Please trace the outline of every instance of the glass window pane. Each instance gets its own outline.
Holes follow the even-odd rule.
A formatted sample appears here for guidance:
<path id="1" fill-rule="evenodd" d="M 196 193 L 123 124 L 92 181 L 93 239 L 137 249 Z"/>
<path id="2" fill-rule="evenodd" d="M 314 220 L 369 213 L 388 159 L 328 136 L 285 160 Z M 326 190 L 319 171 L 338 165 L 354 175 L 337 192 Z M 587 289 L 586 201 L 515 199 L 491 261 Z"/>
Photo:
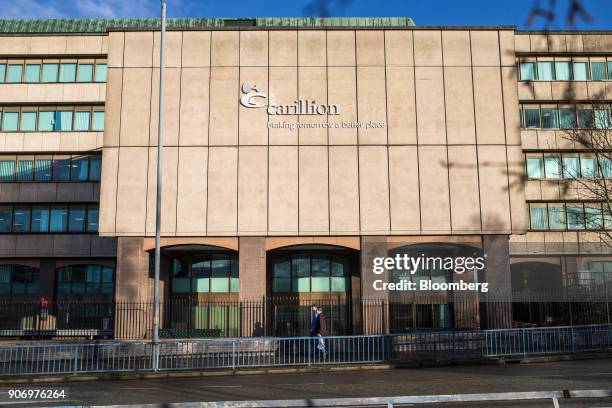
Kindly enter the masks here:
<path id="1" fill-rule="evenodd" d="M 50 228 L 50 232 L 66 232 L 68 224 L 68 209 L 64 207 L 54 207 L 51 209 Z"/>
<path id="2" fill-rule="evenodd" d="M 610 113 L 611 112 L 607 109 L 595 109 L 595 126 L 596 128 L 605 129 L 610 128 L 612 127 L 611 122 L 612 124 Z"/>
<path id="3" fill-rule="evenodd" d="M 540 109 L 538 108 L 526 108 L 524 109 L 525 117 L 525 123 L 527 128 L 540 128 Z"/>
<path id="4" fill-rule="evenodd" d="M 528 178 L 543 178 L 543 159 L 540 155 L 540 157 L 527 157 L 527 174 Z"/>
<path id="5" fill-rule="evenodd" d="M 79 64 L 78 69 L 78 81 L 81 82 L 93 82 L 93 64 Z"/>
<path id="6" fill-rule="evenodd" d="M 584 217 L 583 208 L 581 204 L 567 204 L 566 207 L 567 223 L 568 229 L 584 229 Z"/>
<path id="7" fill-rule="evenodd" d="M 102 277 L 101 281 L 104 283 L 113 283 L 113 269 L 109 267 L 103 267 L 102 270 Z"/>
<path id="8" fill-rule="evenodd" d="M 96 79 L 95 77 L 96 82 L 106 82 L 107 78 L 107 64 L 97 64 L 96 67 Z"/>
<path id="9" fill-rule="evenodd" d="M 18 83 L 22 81 L 23 64 L 8 64 L 7 78 L 6 82 L 11 83 Z"/>
<path id="10" fill-rule="evenodd" d="M 592 205 L 585 205 L 585 220 L 586 228 L 592 230 L 601 229 L 603 224 L 602 214 L 601 207 L 597 208 L 596 206 Z"/>
<path id="11" fill-rule="evenodd" d="M 93 157 L 91 158 L 90 159 L 90 167 L 89 180 L 92 181 L 100 181 L 101 175 L 101 159 L 98 157 Z"/>
<path id="12" fill-rule="evenodd" d="M 291 261 L 287 259 L 281 260 L 276 260 L 273 265 L 272 288 L 273 292 L 291 292 L 291 277 L 290 279 L 291 271 Z"/>
<path id="13" fill-rule="evenodd" d="M 94 111 L 93 114 L 92 130 L 95 131 L 103 131 L 104 129 L 104 112 L 102 111 Z"/>
<path id="14" fill-rule="evenodd" d="M 330 261 L 329 257 L 322 255 L 314 255 L 312 259 L 312 292 L 326 292 L 330 291 L 330 279 L 329 279 L 331 270 L 330 267 Z"/>
<path id="15" fill-rule="evenodd" d="M 207 277 L 193 277 L 192 280 L 191 290 L 192 292 L 201 293 L 206 293 L 210 292 L 210 279 Z"/>
<path id="16" fill-rule="evenodd" d="M 63 182 L 70 180 L 70 171 L 71 163 L 70 159 L 55 159 L 52 164 L 53 168 L 53 180 Z"/>
<path id="17" fill-rule="evenodd" d="M 594 123 L 593 110 L 591 109 L 578 109 L 578 124 L 580 128 L 592 128 L 594 127 Z"/>
<path id="18" fill-rule="evenodd" d="M 16 179 L 19 181 L 33 181 L 33 160 L 19 160 L 18 162 Z"/>
<path id="19" fill-rule="evenodd" d="M 15 160 L 0 160 L 0 182 L 9 182 L 14 180 L 15 174 Z"/>
<path id="20" fill-rule="evenodd" d="M 39 120 L 38 127 L 39 131 L 53 131 L 55 127 L 55 111 L 39 111 Z"/>
<path id="21" fill-rule="evenodd" d="M 64 131 L 71 131 L 72 129 L 73 115 L 73 111 L 57 111 L 57 119 L 56 123 L 55 130 Z"/>
<path id="22" fill-rule="evenodd" d="M 76 80 L 76 63 L 62 63 L 60 67 L 60 82 L 75 82 Z"/>
<path id="23" fill-rule="evenodd" d="M 11 231 L 12 219 L 12 207 L 10 206 L 4 205 L 0 205 L 0 232 L 9 232 Z"/>
<path id="24" fill-rule="evenodd" d="M 234 258 L 231 259 L 231 270 L 230 287 L 230 291 L 234 293 L 235 293 L 239 292 L 240 286 L 239 278 L 238 263 L 238 259 L 234 257 Z"/>
<path id="25" fill-rule="evenodd" d="M 535 80 L 535 63 L 531 62 L 522 62 L 520 65 L 520 74 L 521 80 Z"/>
<path id="26" fill-rule="evenodd" d="M 578 155 L 574 155 L 564 154 L 562 159 L 563 163 L 563 177 L 567 179 L 575 179 L 580 177 L 580 161 Z"/>
<path id="27" fill-rule="evenodd" d="M 43 82 L 57 82 L 58 80 L 59 64 L 55 63 L 46 63 L 48 64 L 43 64 Z"/>
<path id="28" fill-rule="evenodd" d="M 98 230 L 99 216 L 99 207 L 97 206 L 89 206 L 87 212 L 87 231 L 90 232 L 97 232 Z"/>
<path id="29" fill-rule="evenodd" d="M 586 62 L 574 62 L 572 65 L 573 75 L 573 79 L 576 80 L 588 80 L 588 63 Z"/>
<path id="30" fill-rule="evenodd" d="M 544 156 L 545 177 L 548 179 L 557 179 L 561 178 L 561 158 L 558 156 Z"/>
<path id="31" fill-rule="evenodd" d="M 90 120 L 91 112 L 87 111 L 76 111 L 75 113 L 75 117 L 74 130 L 77 131 L 88 131 L 89 129 Z"/>
<path id="32" fill-rule="evenodd" d="M 172 281 L 172 292 L 175 293 L 189 293 L 190 291 L 189 278 L 173 278 Z"/>
<path id="33" fill-rule="evenodd" d="M 607 76 L 609 80 L 612 80 L 612 61 L 608 61 L 607 64 Z M 0 73 L 2 72 L 0 68 Z"/>
<path id="34" fill-rule="evenodd" d="M 298 256 L 292 259 L 293 264 L 292 275 L 292 292 L 310 292 L 310 276 L 311 272 L 310 267 L 310 256 L 306 255 Z"/>
<path id="35" fill-rule="evenodd" d="M 604 157 L 600 156 L 600 164 L 603 177 L 612 177 L 612 158 L 610 157 Z"/>
<path id="36" fill-rule="evenodd" d="M 38 64 L 27 64 L 26 66 L 25 77 L 25 81 L 31 83 L 33 83 L 40 82 L 41 66 Z"/>
<path id="37" fill-rule="evenodd" d="M 18 206 L 14 208 L 13 215 L 13 225 L 12 232 L 29 232 L 30 226 L 30 207 Z"/>
<path id="38" fill-rule="evenodd" d="M 570 108 L 559 108 L 559 114 L 560 128 L 565 129 L 571 129 L 576 128 L 576 118 L 574 109 Z"/>
<path id="39" fill-rule="evenodd" d="M 541 108 L 542 124 L 542 128 L 559 128 L 558 115 L 558 110 L 553 108 Z"/>
<path id="40" fill-rule="evenodd" d="M 6 64 L 0 64 L 0 83 L 1 83 L 5 82 L 6 72 Z"/>
<path id="41" fill-rule="evenodd" d="M 71 166 L 71 174 L 70 179 L 73 181 L 87 181 L 88 177 L 88 158 L 80 158 L 78 159 L 73 159 Z"/>
<path id="42" fill-rule="evenodd" d="M 17 131 L 18 129 L 18 121 L 19 113 L 17 112 L 4 112 L 3 117 L 3 123 L 2 130 L 5 131 Z"/>
<path id="43" fill-rule="evenodd" d="M 583 178 L 591 177 L 595 177 L 597 173 L 597 165 L 595 157 L 582 155 L 580 160 L 581 164 L 581 173 Z"/>
<path id="44" fill-rule="evenodd" d="M 604 62 L 591 62 L 591 80 L 605 80 L 606 78 L 606 63 Z"/>
<path id="45" fill-rule="evenodd" d="M 86 207 L 84 206 L 70 206 L 69 216 L 68 229 L 71 232 L 80 232 L 84 231 L 85 227 Z"/>
<path id="46" fill-rule="evenodd" d="M 531 227 L 533 229 L 547 229 L 548 225 L 547 218 L 547 211 L 546 207 L 530 207 L 530 211 Z"/>
<path id="47" fill-rule="evenodd" d="M 36 129 L 36 124 L 37 112 L 22 112 L 21 115 L 21 121 L 20 130 L 23 131 L 35 131 Z"/>
<path id="48" fill-rule="evenodd" d="M 544 80 L 549 81 L 554 80 L 553 62 L 551 61 L 545 61 L 543 62 L 541 61 L 537 63 L 538 73 L 538 79 L 540 80 Z"/>
<path id="49" fill-rule="evenodd" d="M 35 181 L 52 181 L 52 161 L 49 159 L 40 159 L 35 161 Z"/>
<path id="50" fill-rule="evenodd" d="M 230 262 L 228 257 L 213 256 L 211 264 L 211 275 L 210 292 L 229 292 L 229 284 L 230 266 Z"/>
<path id="51" fill-rule="evenodd" d="M 549 222 L 551 230 L 560 230 L 566 228 L 566 218 L 564 206 L 563 204 L 551 204 L 548 206 L 549 216 Z"/>
<path id="52" fill-rule="evenodd" d="M 570 62 L 568 61 L 558 61 L 556 62 L 555 63 L 555 76 L 556 80 L 562 80 L 566 81 L 570 80 Z"/>
<path id="53" fill-rule="evenodd" d="M 35 206 L 32 208 L 32 212 L 31 219 L 32 217 L 31 226 L 31 232 L 47 232 L 49 229 L 49 208 L 41 206 Z"/>

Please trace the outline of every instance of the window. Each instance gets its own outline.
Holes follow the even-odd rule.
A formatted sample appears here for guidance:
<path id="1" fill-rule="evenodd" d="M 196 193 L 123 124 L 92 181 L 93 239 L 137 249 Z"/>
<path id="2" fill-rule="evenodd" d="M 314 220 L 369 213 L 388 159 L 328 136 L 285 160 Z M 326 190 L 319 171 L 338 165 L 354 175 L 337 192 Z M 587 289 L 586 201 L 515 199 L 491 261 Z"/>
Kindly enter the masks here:
<path id="1" fill-rule="evenodd" d="M 573 75 L 573 79 L 576 80 L 587 80 L 589 79 L 588 70 L 588 62 L 573 62 L 572 67 Z"/>
<path id="2" fill-rule="evenodd" d="M 44 182 L 52 180 L 52 160 L 48 159 L 40 159 L 35 161 L 34 176 L 34 180 L 38 182 Z"/>
<path id="3" fill-rule="evenodd" d="M 37 112 L 22 112 L 21 115 L 21 121 L 20 130 L 23 131 L 34 131 L 36 130 L 36 126 Z"/>
<path id="4" fill-rule="evenodd" d="M 607 64 L 607 78 L 610 80 L 612 80 L 612 61 L 608 61 Z M 0 74 L 2 71 L 0 66 L 0 68 Z"/>
<path id="5" fill-rule="evenodd" d="M 538 61 L 537 65 L 538 71 L 538 78 L 539 80 L 543 80 L 550 81 L 555 79 L 554 74 L 553 62 L 551 61 Z"/>
<path id="6" fill-rule="evenodd" d="M 16 181 L 24 182 L 33 180 L 33 160 L 18 160 L 17 170 Z"/>
<path id="7" fill-rule="evenodd" d="M 91 112 L 89 111 L 76 111 L 75 114 L 74 130 L 77 131 L 88 131 L 90 126 L 90 120 Z"/>
<path id="8" fill-rule="evenodd" d="M 49 232 L 63 232 L 67 231 L 68 219 L 68 209 L 65 207 L 59 206 L 55 206 L 51 208 L 50 215 L 50 225 Z"/>
<path id="9" fill-rule="evenodd" d="M 22 265 L 0 265 L 0 295 L 34 295 L 38 293 L 39 277 L 39 270 L 33 267 Z"/>
<path id="10" fill-rule="evenodd" d="M 563 169 L 563 178 L 568 179 L 575 179 L 580 177 L 580 162 L 578 154 L 564 154 L 562 159 Z"/>
<path id="11" fill-rule="evenodd" d="M 0 64 L 0 83 L 4 83 L 5 82 L 6 72 L 6 64 Z"/>
<path id="12" fill-rule="evenodd" d="M 18 129 L 19 112 L 5 112 L 7 111 L 3 112 L 3 117 L 2 130 L 5 131 L 17 131 Z"/>
<path id="13" fill-rule="evenodd" d="M 97 206 L 88 206 L 87 213 L 87 232 L 98 232 L 99 214 L 99 210 Z"/>
<path id="14" fill-rule="evenodd" d="M 43 71 L 43 82 L 57 82 L 58 80 L 59 64 L 55 63 L 44 63 L 42 73 Z"/>
<path id="15" fill-rule="evenodd" d="M 36 205 L 32 207 L 31 218 L 32 218 L 31 225 L 31 232 L 38 233 L 49 232 L 49 216 L 50 212 L 49 207 Z"/>
<path id="16" fill-rule="evenodd" d="M 172 258 L 171 264 L 172 278 L 171 291 L 176 294 L 183 293 L 235 293 L 239 291 L 238 261 L 237 256 L 231 254 L 219 253 L 206 253 L 197 255 L 188 255 Z"/>
<path id="17" fill-rule="evenodd" d="M 93 117 L 92 130 L 95 131 L 103 131 L 104 129 L 104 112 L 102 111 L 94 111 L 93 113 Z"/>
<path id="18" fill-rule="evenodd" d="M 53 175 L 53 181 L 64 182 L 70 180 L 71 164 L 70 158 L 64 158 L 62 159 L 55 159 L 52 161 Z"/>
<path id="19" fill-rule="evenodd" d="M 537 156 L 528 156 L 526 161 L 527 163 L 527 174 L 528 178 L 532 179 L 543 178 L 543 159 L 541 155 Z"/>
<path id="20" fill-rule="evenodd" d="M 556 61 L 555 64 L 555 74 L 556 80 L 564 81 L 568 81 L 571 79 L 570 70 L 570 62 L 568 61 Z"/>
<path id="21" fill-rule="evenodd" d="M 569 202 L 566 206 L 567 223 L 568 229 L 573 230 L 579 230 L 585 228 L 584 210 L 582 204 L 573 204 L 575 203 L 569 204 Z"/>
<path id="22" fill-rule="evenodd" d="M 544 159 L 545 177 L 548 179 L 560 179 L 562 174 L 561 169 L 561 157 L 556 155 L 545 155 Z"/>
<path id="23" fill-rule="evenodd" d="M 522 62 L 520 65 L 520 74 L 521 80 L 535 80 L 535 63 L 531 62 Z"/>
<path id="24" fill-rule="evenodd" d="M 312 252 L 314 253 L 299 253 L 278 257 L 272 261 L 272 291 L 277 293 L 290 292 L 296 293 L 305 292 L 350 292 L 350 261 L 349 257 L 332 254 Z"/>
<path id="25" fill-rule="evenodd" d="M 92 156 L 90 159 L 90 165 L 89 180 L 92 181 L 100 181 L 101 177 L 101 158 Z"/>
<path id="26" fill-rule="evenodd" d="M 53 131 L 55 127 L 55 112 L 53 111 L 40 111 L 39 114 L 39 131 Z"/>
<path id="27" fill-rule="evenodd" d="M 554 230 L 561 230 L 566 229 L 566 221 L 565 208 L 563 204 L 549 204 L 548 207 L 549 229 Z"/>
<path id="28" fill-rule="evenodd" d="M 577 110 L 578 116 L 578 124 L 579 128 L 592 128 L 594 127 L 594 123 L 593 110 L 589 108 L 580 108 Z"/>
<path id="29" fill-rule="evenodd" d="M 76 80 L 76 63 L 62 63 L 60 66 L 60 82 L 75 82 Z"/>
<path id="30" fill-rule="evenodd" d="M 27 64 L 26 66 L 25 77 L 25 82 L 31 83 L 35 83 L 40 82 L 41 66 L 38 64 Z"/>
<path id="31" fill-rule="evenodd" d="M 71 166 L 70 179 L 73 181 L 88 181 L 88 158 L 79 158 L 77 159 L 73 159 Z"/>
<path id="32" fill-rule="evenodd" d="M 82 205 L 71 205 L 70 207 L 68 221 L 68 232 L 81 232 L 85 230 L 86 210 L 86 206 Z"/>
<path id="33" fill-rule="evenodd" d="M 610 113 L 611 112 L 607 109 L 596 108 L 595 111 L 595 127 L 601 129 L 611 128 L 612 127 L 612 123 Z"/>
<path id="34" fill-rule="evenodd" d="M 591 64 L 591 79 L 594 80 L 605 80 L 606 78 L 606 63 L 604 62 L 596 61 L 592 61 Z"/>
<path id="35" fill-rule="evenodd" d="M 0 160 L 0 182 L 6 182 L 13 181 L 14 177 L 15 165 L 15 161 L 13 160 Z"/>
<path id="36" fill-rule="evenodd" d="M 114 273 L 113 268 L 107 266 L 91 265 L 76 265 L 63 267 L 56 270 L 56 281 L 57 293 L 61 295 L 81 295 L 85 294 L 98 295 L 112 295 L 114 291 Z"/>
<path id="37" fill-rule="evenodd" d="M 608 157 L 604 157 L 600 156 L 599 158 L 601 170 L 602 172 L 602 176 L 608 178 L 612 177 L 612 158 Z"/>
<path id="38" fill-rule="evenodd" d="M 93 82 L 93 64 L 79 64 L 78 67 L 78 81 L 81 82 Z"/>
<path id="39" fill-rule="evenodd" d="M 18 83 L 22 81 L 23 64 L 19 64 L 17 65 L 11 64 L 9 66 L 8 64 L 7 77 L 6 82 L 11 83 Z"/>
<path id="40" fill-rule="evenodd" d="M 20 233 L 29 232 L 30 230 L 30 206 L 15 206 L 13 212 L 13 221 L 12 232 Z"/>
<path id="41" fill-rule="evenodd" d="M 590 155 L 581 155 L 581 174 L 583 178 L 595 177 L 597 174 L 597 162 L 595 157 Z"/>
<path id="42" fill-rule="evenodd" d="M 559 128 L 558 114 L 558 110 L 554 108 L 542 108 L 541 111 L 542 124 L 542 128 Z"/>
<path id="43" fill-rule="evenodd" d="M 103 64 L 97 64 L 96 67 L 96 74 L 95 72 L 96 79 L 95 77 L 96 82 L 106 82 L 107 80 L 107 64 L 105 63 Z"/>
<path id="44" fill-rule="evenodd" d="M 530 213 L 531 229 L 548 229 L 547 213 L 547 209 L 545 204 L 530 204 Z"/>
<path id="45" fill-rule="evenodd" d="M 72 131 L 73 111 L 66 111 L 62 110 L 57 112 L 55 127 L 55 131 Z"/>
<path id="46" fill-rule="evenodd" d="M 570 108 L 559 108 L 559 118 L 560 128 L 565 129 L 571 129 L 576 128 L 576 117 L 574 109 Z"/>
<path id="47" fill-rule="evenodd" d="M 526 128 L 540 128 L 540 109 L 538 108 L 525 108 L 524 110 L 525 120 L 525 124 Z"/>
<path id="48" fill-rule="evenodd" d="M 601 229 L 603 225 L 602 212 L 601 206 L 594 204 L 586 204 L 584 209 L 585 213 L 585 221 L 586 229 L 593 230 L 597 230 Z"/>

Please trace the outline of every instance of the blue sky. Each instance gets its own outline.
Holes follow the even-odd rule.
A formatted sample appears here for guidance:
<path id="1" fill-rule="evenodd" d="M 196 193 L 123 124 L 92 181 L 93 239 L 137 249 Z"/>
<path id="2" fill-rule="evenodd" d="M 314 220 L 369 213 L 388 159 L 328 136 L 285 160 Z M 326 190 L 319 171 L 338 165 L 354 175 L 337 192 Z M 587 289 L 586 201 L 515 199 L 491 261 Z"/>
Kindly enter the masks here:
<path id="1" fill-rule="evenodd" d="M 167 0 L 170 17 L 238 17 L 311 16 L 315 14 L 306 7 L 310 4 L 324 2 L 328 7 L 331 16 L 411 16 L 418 25 L 513 25 L 523 28 L 542 29 L 545 25 L 545 20 L 539 17 L 530 28 L 526 23 L 531 8 L 539 0 L 474 0 L 470 1 L 448 0 L 231 0 L 227 1 L 211 0 Z M 159 14 L 159 0 L 0 0 L 0 18 L 40 18 L 153 17 Z M 579 18 L 575 28 L 584 29 L 612 29 L 612 0 L 581 0 L 592 19 L 589 23 Z M 551 27 L 557 29 L 567 29 L 566 16 L 570 0 L 556 0 L 556 23 Z M 540 0 L 541 7 L 548 8 L 549 0 Z"/>

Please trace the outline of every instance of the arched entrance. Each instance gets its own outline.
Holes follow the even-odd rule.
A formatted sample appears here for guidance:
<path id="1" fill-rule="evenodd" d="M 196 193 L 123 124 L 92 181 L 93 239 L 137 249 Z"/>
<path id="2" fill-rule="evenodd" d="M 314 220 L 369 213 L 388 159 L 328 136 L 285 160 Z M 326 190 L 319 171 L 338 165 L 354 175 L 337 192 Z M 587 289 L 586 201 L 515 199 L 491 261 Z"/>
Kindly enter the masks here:
<path id="1" fill-rule="evenodd" d="M 352 300 L 360 295 L 359 263 L 358 252 L 352 249 L 337 246 L 311 244 L 313 245 L 297 245 L 275 249 L 267 253 L 267 293 L 269 293 L 268 320 L 268 334 L 276 336 L 305 336 L 309 333 L 311 322 L 311 306 L 315 304 L 322 307 L 327 319 L 329 335 L 340 335 L 353 333 L 354 307 L 358 307 L 358 303 Z"/>

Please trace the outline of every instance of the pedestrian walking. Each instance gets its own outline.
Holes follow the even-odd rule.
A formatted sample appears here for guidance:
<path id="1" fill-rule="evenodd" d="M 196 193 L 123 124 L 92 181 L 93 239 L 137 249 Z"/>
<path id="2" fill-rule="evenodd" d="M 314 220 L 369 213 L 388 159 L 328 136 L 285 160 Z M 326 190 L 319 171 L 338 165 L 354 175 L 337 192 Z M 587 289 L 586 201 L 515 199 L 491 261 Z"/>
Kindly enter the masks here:
<path id="1" fill-rule="evenodd" d="M 318 343 L 317 348 L 321 354 L 327 354 L 324 337 L 327 336 L 327 332 L 326 317 L 320 305 L 317 309 L 317 326 L 316 324 L 317 329 Z"/>

